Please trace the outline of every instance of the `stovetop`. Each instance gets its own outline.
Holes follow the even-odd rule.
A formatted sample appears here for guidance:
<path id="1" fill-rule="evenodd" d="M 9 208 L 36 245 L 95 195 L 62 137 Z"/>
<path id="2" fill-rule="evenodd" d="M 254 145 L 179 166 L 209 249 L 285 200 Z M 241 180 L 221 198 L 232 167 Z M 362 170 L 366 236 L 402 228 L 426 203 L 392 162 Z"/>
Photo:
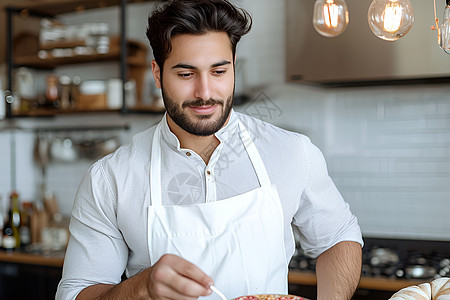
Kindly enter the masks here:
<path id="1" fill-rule="evenodd" d="M 363 248 L 362 276 L 369 277 L 401 278 L 412 279 L 421 279 L 425 280 L 443 277 L 450 277 L 450 242 L 434 241 L 400 240 L 371 238 L 364 238 L 365 244 Z M 304 270 L 315 271 L 316 260 L 306 257 L 300 247 L 297 247 L 295 254 L 291 261 L 289 266 L 291 270 Z"/>

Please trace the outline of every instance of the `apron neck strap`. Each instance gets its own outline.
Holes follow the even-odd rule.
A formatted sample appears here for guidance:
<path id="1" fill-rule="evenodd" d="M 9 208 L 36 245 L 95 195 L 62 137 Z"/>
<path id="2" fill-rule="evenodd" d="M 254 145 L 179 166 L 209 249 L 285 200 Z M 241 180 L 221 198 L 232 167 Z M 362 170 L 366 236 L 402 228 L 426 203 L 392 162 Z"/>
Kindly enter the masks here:
<path id="1" fill-rule="evenodd" d="M 161 121 L 157 126 L 155 131 L 153 137 L 151 152 L 150 177 L 151 204 L 153 206 L 162 206 L 161 181 Z"/>
<path id="2" fill-rule="evenodd" d="M 253 165 L 261 187 L 266 186 L 270 186 L 271 184 L 270 179 L 259 152 L 253 142 L 249 133 L 240 120 L 239 122 L 239 129 L 240 129 L 239 133 L 243 142 L 245 148 Z"/>

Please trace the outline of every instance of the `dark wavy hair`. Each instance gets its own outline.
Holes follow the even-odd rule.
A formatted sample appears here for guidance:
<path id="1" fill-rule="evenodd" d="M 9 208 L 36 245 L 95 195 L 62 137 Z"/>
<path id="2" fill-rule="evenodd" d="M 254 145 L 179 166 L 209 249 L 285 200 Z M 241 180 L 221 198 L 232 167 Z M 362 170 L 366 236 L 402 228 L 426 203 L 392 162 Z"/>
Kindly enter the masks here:
<path id="1" fill-rule="evenodd" d="M 241 37 L 250 31 L 252 24 L 252 19 L 250 15 L 246 10 L 236 7 L 227 0 L 171 0 L 162 4 L 153 11 L 148 19 L 148 25 L 146 35 L 153 50 L 153 55 L 162 72 L 163 65 L 168 55 L 172 51 L 171 38 L 179 34 L 204 34 L 210 31 L 217 32 L 226 32 L 230 39 L 232 53 L 235 57 L 236 47 Z"/>

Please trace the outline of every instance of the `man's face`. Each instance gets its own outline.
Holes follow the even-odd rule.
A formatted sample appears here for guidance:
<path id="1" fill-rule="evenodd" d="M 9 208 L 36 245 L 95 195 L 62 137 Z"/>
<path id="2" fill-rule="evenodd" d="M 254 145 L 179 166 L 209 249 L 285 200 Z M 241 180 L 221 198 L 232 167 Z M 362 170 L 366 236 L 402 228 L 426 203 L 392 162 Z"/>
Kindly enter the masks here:
<path id="1" fill-rule="evenodd" d="M 163 97 L 169 120 L 173 120 L 175 124 L 191 134 L 205 136 L 213 134 L 223 127 L 228 119 L 232 105 L 234 89 L 234 65 L 230 41 L 228 35 L 223 32 L 211 32 L 201 35 L 184 34 L 176 36 L 172 39 L 172 50 L 165 61 L 161 78 L 161 73 L 156 62 L 152 62 L 153 71 L 157 87 L 162 88 Z"/>

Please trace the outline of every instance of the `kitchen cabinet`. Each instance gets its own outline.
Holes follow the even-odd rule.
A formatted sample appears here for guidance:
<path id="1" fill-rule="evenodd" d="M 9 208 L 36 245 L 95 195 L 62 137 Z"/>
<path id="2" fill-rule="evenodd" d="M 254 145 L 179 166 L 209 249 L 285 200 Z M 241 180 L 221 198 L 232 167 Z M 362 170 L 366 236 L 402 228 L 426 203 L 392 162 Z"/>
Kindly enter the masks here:
<path id="1" fill-rule="evenodd" d="M 147 64 L 147 46 L 138 41 L 128 40 L 126 36 L 126 7 L 128 3 L 139 2 L 146 2 L 135 0 L 106 0 L 102 1 L 72 0 L 62 2 L 57 0 L 33 2 L 10 5 L 6 7 L 8 29 L 7 33 L 8 47 L 8 80 L 7 91 L 13 91 L 15 87 L 15 70 L 21 67 L 52 72 L 56 68 L 69 65 L 88 64 L 109 61 L 117 62 L 120 70 L 120 82 L 122 91 L 121 104 L 113 109 L 125 113 L 129 111 L 161 112 L 162 108 L 149 104 L 145 105 L 141 104 L 143 82 Z M 73 12 L 80 12 L 92 9 L 101 9 L 111 6 L 119 6 L 120 18 L 120 37 L 109 36 L 109 49 L 103 52 L 93 51 L 81 54 L 76 52 L 66 55 L 53 55 L 55 50 L 63 51 L 76 49 L 77 44 L 70 45 L 70 41 L 57 41 L 52 44 L 52 49 L 40 44 L 40 38 L 27 31 L 15 33 L 14 28 L 15 23 L 24 22 L 32 18 L 40 20 L 46 19 L 51 20 L 57 20 L 58 16 Z M 104 99 L 100 99 L 102 105 L 94 107 L 49 107 L 42 105 L 27 106 L 21 109 L 14 109 L 11 103 L 6 104 L 6 118 L 30 116 L 47 116 L 56 114 L 111 110 Z M 131 79 L 135 84 L 136 105 L 128 108 L 127 103 L 126 83 Z M 88 98 L 87 102 L 92 103 L 98 99 Z M 52 53 L 52 55 L 37 55 L 39 54 Z"/>
<path id="2" fill-rule="evenodd" d="M 45 300 L 54 299 L 57 287 L 62 275 L 62 271 L 63 255 L 38 255 L 19 252 L 8 252 L 0 251 L 0 299 L 13 299 L 18 300 L 27 299 Z"/>

